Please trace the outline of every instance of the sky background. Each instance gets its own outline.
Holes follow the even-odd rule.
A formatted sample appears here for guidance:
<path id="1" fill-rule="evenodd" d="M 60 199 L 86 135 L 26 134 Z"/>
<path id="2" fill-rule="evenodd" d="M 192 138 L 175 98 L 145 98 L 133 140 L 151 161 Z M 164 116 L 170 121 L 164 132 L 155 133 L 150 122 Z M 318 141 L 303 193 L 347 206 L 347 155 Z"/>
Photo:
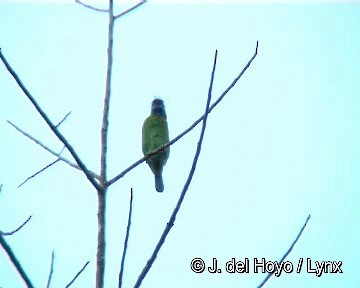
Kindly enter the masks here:
<path id="1" fill-rule="evenodd" d="M 266 287 L 360 287 L 359 210 L 360 133 L 360 56 L 360 5 L 174 5 L 148 3 L 116 22 L 114 33 L 114 65 L 110 117 L 108 174 L 110 179 L 141 158 L 141 129 L 155 95 L 165 100 L 171 139 L 179 134 L 204 112 L 215 50 L 219 49 L 213 92 L 213 102 L 240 72 L 252 56 L 259 39 L 258 56 L 237 84 L 210 115 L 196 172 L 175 223 L 142 287 L 256 287 L 267 274 L 253 273 L 253 258 L 278 261 L 293 241 L 310 213 L 311 218 L 301 238 L 287 259 L 296 266 L 300 257 L 321 261 L 343 261 L 341 274 L 325 274 L 320 277 L 306 273 L 305 265 L 300 274 L 294 272 L 271 278 Z M 55 263 L 52 287 L 64 287 L 89 259 L 90 263 L 72 287 L 94 287 L 97 237 L 97 195 L 83 174 L 63 163 L 58 163 L 18 189 L 22 181 L 54 160 L 53 156 L 15 130 L 5 120 L 11 121 L 59 153 L 62 147 L 4 67 L 0 63 L 0 148 L 0 182 L 3 186 L 0 196 L 0 231 L 13 230 L 31 214 L 33 219 L 17 234 L 6 238 L 36 287 L 45 287 L 50 267 L 51 253 L 55 249 Z M 0 4 L 0 46 L 4 55 L 32 94 L 55 124 L 67 113 L 73 112 L 60 129 L 90 169 L 99 172 L 100 131 L 105 88 L 108 15 L 89 10 L 79 5 Z M 150 256 L 175 206 L 191 167 L 200 131 L 200 125 L 173 146 L 163 174 L 165 190 L 162 194 L 155 192 L 153 174 L 144 162 L 111 187 L 108 192 L 107 222 L 106 287 L 116 287 L 127 220 L 130 188 L 134 190 L 133 218 L 124 278 L 125 287 L 132 287 Z M 233 257 L 239 260 L 250 259 L 250 274 L 196 274 L 190 270 L 190 261 L 199 256 L 209 265 L 216 256 L 221 267 Z M 2 249 L 0 255 L 0 288 L 24 287 Z M 121 12 L 130 6 L 116 4 L 115 11 Z"/>

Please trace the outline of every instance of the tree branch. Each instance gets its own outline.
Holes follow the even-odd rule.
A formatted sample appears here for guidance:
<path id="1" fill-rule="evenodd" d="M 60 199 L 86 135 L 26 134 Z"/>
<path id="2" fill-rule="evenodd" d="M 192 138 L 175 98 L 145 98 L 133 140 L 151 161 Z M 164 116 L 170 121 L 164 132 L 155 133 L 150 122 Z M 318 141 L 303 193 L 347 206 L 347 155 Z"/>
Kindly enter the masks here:
<path id="1" fill-rule="evenodd" d="M 7 243 L 4 238 L 2 234 L 0 234 L 0 244 L 8 256 L 11 262 L 14 266 L 19 274 L 22 280 L 24 281 L 28 288 L 33 288 L 35 287 L 32 283 L 30 279 L 22 267 L 11 248 Z"/>
<path id="2" fill-rule="evenodd" d="M 128 218 L 128 222 L 124 244 L 123 253 L 122 257 L 120 270 L 119 277 L 119 282 L 118 287 L 120 288 L 122 287 L 122 283 L 124 267 L 125 259 L 127 250 L 128 242 L 130 232 L 132 213 L 133 194 L 133 191 L 131 187 L 130 200 L 130 205 Z"/>
<path id="3" fill-rule="evenodd" d="M 282 263 L 292 250 L 295 245 L 299 239 L 303 232 L 310 218 L 310 214 L 309 214 L 304 224 L 299 232 L 297 236 L 293 242 L 290 247 L 279 261 L 279 265 Z M 263 287 L 265 284 L 274 273 L 273 271 L 272 273 L 268 273 L 264 280 L 263 280 L 257 288 Z"/>
<path id="4" fill-rule="evenodd" d="M 106 243 L 105 238 L 106 216 L 106 200 L 107 188 L 105 184 L 107 180 L 107 147 L 109 123 L 109 114 L 111 90 L 112 67 L 113 55 L 112 56 L 113 42 L 114 19 L 113 10 L 113 0 L 109 0 L 109 21 L 107 57 L 107 65 L 106 88 L 104 100 L 103 116 L 101 132 L 101 147 L 100 164 L 101 168 L 100 175 L 100 182 L 101 188 L 98 192 L 98 240 L 97 253 L 96 288 L 104 288 L 105 263 L 105 257 Z"/>
<path id="5" fill-rule="evenodd" d="M 47 286 L 45 287 L 50 288 L 50 286 L 52 278 L 53 272 L 54 262 L 55 254 L 54 256 L 54 251 L 52 251 L 51 262 L 50 266 L 50 270 L 48 278 Z"/>
<path id="6" fill-rule="evenodd" d="M 68 112 L 60 122 L 56 125 L 54 126 L 57 128 L 64 122 L 71 113 L 71 112 L 72 111 Z"/>
<path id="7" fill-rule="evenodd" d="M 32 215 L 30 215 L 27 220 L 22 223 L 19 227 L 12 231 L 8 232 L 4 232 L 0 231 L 0 235 L 7 236 L 13 235 L 14 234 L 24 227 L 30 220 L 32 217 Z"/>
<path id="8" fill-rule="evenodd" d="M 70 166 L 81 171 L 81 168 L 77 165 L 73 163 L 67 159 L 61 156 L 61 152 L 59 153 L 58 153 L 54 151 L 50 148 L 45 145 L 40 141 L 35 138 L 11 122 L 12 121 L 7 120 L 8 123 L 12 126 L 19 132 L 33 141 L 47 151 L 55 156 L 60 160 L 64 162 Z M 90 170 L 89 171 L 89 172 L 92 176 L 93 177 L 99 180 L 100 178 L 100 176 Z"/>
<path id="9" fill-rule="evenodd" d="M 105 216 L 106 208 L 106 192 L 100 193 L 98 191 L 98 235 L 97 254 L 96 287 L 97 288 L 102 288 L 104 287 L 105 261 L 105 250 L 106 246 L 105 235 L 106 220 Z"/>
<path id="10" fill-rule="evenodd" d="M 23 185 L 28 181 L 36 176 L 50 167 L 59 161 L 61 160 L 59 158 L 57 159 L 56 160 L 51 162 L 51 163 L 47 165 L 43 168 L 38 171 L 30 176 L 26 179 L 19 185 L 18 186 L 17 188 L 19 188 Z M 61 154 L 65 148 L 65 145 L 62 150 L 61 150 L 59 154 Z"/>
<path id="11" fill-rule="evenodd" d="M 38 171 L 30 176 L 26 179 L 20 184 L 19 184 L 17 188 L 19 188 L 23 185 L 28 181 L 36 176 L 50 167 L 56 163 L 60 161 L 60 159 L 56 159 L 56 160 L 47 165 L 43 168 Z"/>
<path id="12" fill-rule="evenodd" d="M 60 141 L 64 144 L 74 158 L 77 163 L 85 175 L 94 187 L 98 190 L 102 189 L 95 180 L 85 165 L 79 157 L 73 148 L 62 134 L 51 121 L 47 115 L 42 109 L 34 98 L 27 89 L 18 76 L 7 61 L 0 48 L 0 57 L 9 72 L 13 77 L 21 89 L 47 124 Z"/>
<path id="13" fill-rule="evenodd" d="M 75 2 L 89 9 L 99 12 L 108 12 L 108 9 L 100 9 L 90 5 L 84 3 L 79 0 L 75 0 Z"/>
<path id="14" fill-rule="evenodd" d="M 103 116 L 101 132 L 101 160 L 100 158 L 101 166 L 101 171 L 100 175 L 101 183 L 106 183 L 107 154 L 107 150 L 109 119 L 109 112 L 111 92 L 112 67 L 113 57 L 112 53 L 113 45 L 113 31 L 114 27 L 113 4 L 113 0 L 109 0 L 109 29 L 108 33 L 107 64 L 106 89 L 105 93 L 104 102 Z"/>
<path id="15" fill-rule="evenodd" d="M 144 0 L 140 2 L 129 9 L 128 9 L 121 13 L 115 16 L 114 19 L 116 20 L 121 17 L 125 15 L 139 7 L 147 2 L 148 1 Z"/>
<path id="16" fill-rule="evenodd" d="M 134 287 L 139 288 L 143 280 L 151 268 L 153 264 L 157 257 L 159 251 L 164 243 L 167 236 L 174 224 L 176 219 L 177 214 L 180 208 L 190 184 L 195 171 L 198 159 L 201 151 L 201 147 L 206 127 L 207 119 L 208 115 L 210 111 L 210 104 L 212 93 L 212 89 L 215 71 L 216 66 L 217 54 L 217 50 L 216 50 L 211 78 L 209 88 L 206 106 L 205 112 L 203 120 L 202 128 L 197 146 L 197 148 L 189 175 L 180 196 L 176 206 L 161 236 L 159 241 L 156 246 L 150 258 L 147 262 L 143 270 L 139 276 Z"/>
<path id="17" fill-rule="evenodd" d="M 137 161 L 113 178 L 106 183 L 107 187 L 113 184 L 124 176 L 130 171 L 146 160 L 150 157 L 158 153 L 176 142 L 188 133 L 200 123 L 203 119 L 205 115 L 203 115 L 198 119 L 188 128 L 183 132 L 162 147 L 143 157 Z M 220 96 L 214 103 L 210 106 L 209 113 L 214 109 L 225 96 L 235 85 L 249 67 L 257 55 L 258 49 L 258 41 L 257 41 L 255 53 L 245 66 L 240 73 L 232 82 Z"/>
<path id="18" fill-rule="evenodd" d="M 90 261 L 87 261 L 87 262 L 75 276 L 69 283 L 70 284 L 67 284 L 65 288 L 67 288 L 71 286 L 75 281 L 78 277 L 84 270 L 86 268 Z"/>

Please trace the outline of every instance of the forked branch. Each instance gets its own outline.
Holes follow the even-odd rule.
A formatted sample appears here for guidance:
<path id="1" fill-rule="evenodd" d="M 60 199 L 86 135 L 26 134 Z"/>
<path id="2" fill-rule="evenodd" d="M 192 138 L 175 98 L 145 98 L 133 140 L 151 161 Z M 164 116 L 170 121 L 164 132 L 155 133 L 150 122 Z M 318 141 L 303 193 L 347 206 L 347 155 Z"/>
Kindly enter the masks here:
<path id="1" fill-rule="evenodd" d="M 115 16 L 114 15 L 115 20 L 125 15 L 139 7 L 147 2 L 148 1 L 144 0 L 142 1 L 130 8 L 119 14 Z"/>
<path id="2" fill-rule="evenodd" d="M 23 222 L 20 226 L 12 231 L 8 232 L 4 232 L 0 231 L 0 245 L 4 250 L 8 256 L 11 262 L 12 263 L 19 274 L 22 280 L 24 281 L 28 288 L 33 288 L 34 286 L 31 281 L 29 277 L 22 267 L 21 264 L 12 250 L 9 244 L 5 241 L 4 236 L 9 236 L 14 234 L 24 227 L 30 220 L 32 216 L 33 215 L 29 216 L 27 220 Z"/>
<path id="3" fill-rule="evenodd" d="M 75 164 L 64 157 L 60 156 L 62 151 L 58 153 L 53 150 L 31 135 L 23 130 L 13 123 L 11 121 L 7 120 L 8 123 L 15 128 L 15 129 L 26 137 L 30 139 L 47 151 L 55 156 L 60 160 L 64 162 L 70 166 L 81 171 L 81 168 L 76 164 Z M 95 178 L 99 180 L 100 178 L 100 176 L 93 172 L 94 171 L 89 170 L 89 173 Z"/>
<path id="4" fill-rule="evenodd" d="M 47 124 L 60 141 L 64 144 L 75 160 L 85 175 L 92 184 L 99 191 L 101 188 L 85 165 L 77 154 L 75 150 L 66 139 L 62 134 L 56 127 L 31 94 L 22 82 L 17 74 L 13 69 L 8 62 L 0 49 L 0 57 L 8 71 L 13 77 L 21 89 Z"/>
<path id="5" fill-rule="evenodd" d="M 118 15 L 114 16 L 114 19 L 117 19 L 125 15 L 134 10 L 148 1 L 144 0 L 140 2 L 132 7 L 128 9 L 123 12 L 119 13 Z M 75 0 L 75 2 L 91 10 L 93 10 L 99 12 L 109 12 L 109 9 L 105 9 L 97 8 L 91 5 L 85 3 L 79 0 Z"/>

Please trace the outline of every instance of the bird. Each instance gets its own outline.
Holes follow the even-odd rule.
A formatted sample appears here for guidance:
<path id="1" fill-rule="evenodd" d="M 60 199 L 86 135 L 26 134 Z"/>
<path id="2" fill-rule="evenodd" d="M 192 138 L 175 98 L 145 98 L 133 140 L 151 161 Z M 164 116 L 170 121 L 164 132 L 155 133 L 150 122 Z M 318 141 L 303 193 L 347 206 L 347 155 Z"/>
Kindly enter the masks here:
<path id="1" fill-rule="evenodd" d="M 152 101 L 151 112 L 150 116 L 146 118 L 143 124 L 142 131 L 142 149 L 144 156 L 156 150 L 164 145 L 169 142 L 169 134 L 167 120 L 167 116 L 165 110 L 165 106 L 163 100 L 156 98 Z M 155 177 L 155 187 L 157 192 L 164 192 L 164 185 L 162 175 L 163 168 L 166 163 L 169 156 L 170 150 L 169 146 L 163 150 L 147 159 L 146 161 Z"/>

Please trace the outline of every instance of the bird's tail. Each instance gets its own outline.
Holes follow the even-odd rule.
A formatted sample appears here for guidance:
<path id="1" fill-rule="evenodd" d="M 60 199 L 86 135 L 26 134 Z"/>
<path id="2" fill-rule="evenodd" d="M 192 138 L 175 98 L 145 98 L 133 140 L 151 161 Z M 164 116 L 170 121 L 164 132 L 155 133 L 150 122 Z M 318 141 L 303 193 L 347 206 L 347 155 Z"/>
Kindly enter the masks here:
<path id="1" fill-rule="evenodd" d="M 155 187 L 157 192 L 163 192 L 164 188 L 163 179 L 162 180 L 162 175 L 155 175 Z"/>

